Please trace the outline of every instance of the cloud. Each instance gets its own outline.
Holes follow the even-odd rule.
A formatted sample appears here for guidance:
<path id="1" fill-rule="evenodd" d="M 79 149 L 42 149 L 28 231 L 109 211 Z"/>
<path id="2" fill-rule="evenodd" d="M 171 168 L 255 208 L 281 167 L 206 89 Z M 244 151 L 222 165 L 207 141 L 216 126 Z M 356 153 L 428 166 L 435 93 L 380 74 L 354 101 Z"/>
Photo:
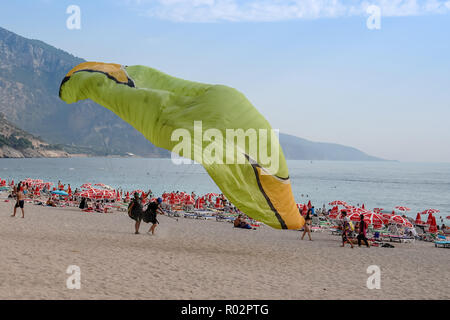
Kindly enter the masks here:
<path id="1" fill-rule="evenodd" d="M 218 22 L 222 21 L 245 22 L 283 21 L 287 20 L 333 18 L 367 15 L 366 10 L 369 5 L 380 6 L 382 15 L 386 17 L 409 16 L 414 16 L 434 14 L 446 14 L 450 12 L 450 0 L 331 0 L 123 0 L 129 5 L 138 9 L 146 15 L 160 19 L 178 22 Z"/>

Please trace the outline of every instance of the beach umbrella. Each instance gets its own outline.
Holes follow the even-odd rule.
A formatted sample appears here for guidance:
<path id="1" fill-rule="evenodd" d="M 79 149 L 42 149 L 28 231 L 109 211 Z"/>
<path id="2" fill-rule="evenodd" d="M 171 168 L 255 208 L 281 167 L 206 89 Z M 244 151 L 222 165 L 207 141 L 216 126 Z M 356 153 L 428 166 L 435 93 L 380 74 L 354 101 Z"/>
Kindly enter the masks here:
<path id="1" fill-rule="evenodd" d="M 400 211 L 407 212 L 405 211 L 410 211 L 411 209 L 407 207 L 403 206 L 397 206 L 394 208 Z"/>
<path id="2" fill-rule="evenodd" d="M 353 208 L 348 209 L 347 211 L 351 213 L 355 213 L 362 214 L 369 212 L 368 211 L 362 208 L 353 207 Z"/>
<path id="3" fill-rule="evenodd" d="M 450 219 L 450 216 L 447 216 L 446 219 Z"/>
<path id="4" fill-rule="evenodd" d="M 433 218 L 433 214 L 431 213 L 429 213 L 426 224 L 429 224 L 429 226 L 432 222 Z"/>
<path id="5" fill-rule="evenodd" d="M 39 197 L 41 194 L 40 195 L 40 191 L 39 187 L 37 187 L 34 192 L 34 195 Z"/>
<path id="6" fill-rule="evenodd" d="M 374 208 L 373 211 L 377 213 L 379 213 L 385 209 L 381 208 Z"/>
<path id="7" fill-rule="evenodd" d="M 347 204 L 346 202 L 338 200 L 339 201 L 334 201 L 329 203 L 329 205 L 335 206 L 339 206 L 339 205 L 343 206 Z"/>
<path id="8" fill-rule="evenodd" d="M 421 219 L 420 213 L 417 213 L 416 220 L 415 219 L 415 224 L 419 225 L 423 224 L 423 220 L 422 222 Z"/>
<path id="9" fill-rule="evenodd" d="M 364 214 L 364 221 L 366 221 L 368 223 L 374 225 L 372 226 L 382 227 L 385 221 L 385 220 L 382 215 L 378 214 L 379 213 L 368 212 Z"/>
<path id="10" fill-rule="evenodd" d="M 348 215 L 347 216 L 349 219 L 350 220 L 355 222 L 360 221 L 360 214 L 356 212 L 352 212 L 354 213 L 351 213 Z"/>
<path id="11" fill-rule="evenodd" d="M 365 206 L 363 202 L 362 207 L 362 209 L 365 209 Z"/>
<path id="12" fill-rule="evenodd" d="M 195 209 L 203 209 L 203 204 L 202 199 L 204 198 L 197 198 L 195 202 Z"/>
<path id="13" fill-rule="evenodd" d="M 436 233 L 438 231 L 437 229 L 437 225 L 435 217 L 433 215 L 432 219 L 428 232 L 432 233 Z"/>
<path id="14" fill-rule="evenodd" d="M 384 225 L 385 223 L 386 225 L 389 221 L 392 215 L 388 214 L 383 214 L 378 212 L 374 212 L 377 213 L 382 217 Z"/>
<path id="15" fill-rule="evenodd" d="M 216 201 L 215 208 L 221 208 L 223 207 L 221 199 L 218 197 L 217 196 Z"/>
<path id="16" fill-rule="evenodd" d="M 337 218 L 340 214 L 340 212 L 337 206 L 333 207 L 329 214 L 329 218 L 332 219 L 337 219 Z"/>
<path id="17" fill-rule="evenodd" d="M 307 212 L 308 212 L 308 208 L 306 204 L 304 204 L 303 207 L 302 211 L 302 215 L 306 216 Z"/>
<path id="18" fill-rule="evenodd" d="M 311 201 L 309 200 L 307 205 L 309 210 L 310 208 L 311 210 L 312 206 Z"/>
<path id="19" fill-rule="evenodd" d="M 402 225 L 408 227 L 413 227 L 413 225 L 408 220 L 403 217 L 399 215 L 395 215 L 391 217 L 389 221 L 390 222 Z"/>
<path id="20" fill-rule="evenodd" d="M 66 192 L 62 190 L 57 190 L 50 192 L 55 195 L 67 196 L 70 195 Z"/>
<path id="21" fill-rule="evenodd" d="M 422 210 L 421 214 L 434 214 L 440 212 L 440 210 L 434 209 L 428 209 L 423 211 Z"/>
<path id="22" fill-rule="evenodd" d="M 193 196 L 187 195 L 184 200 L 184 204 L 187 205 L 191 205 L 195 203 L 193 198 L 191 197 Z"/>

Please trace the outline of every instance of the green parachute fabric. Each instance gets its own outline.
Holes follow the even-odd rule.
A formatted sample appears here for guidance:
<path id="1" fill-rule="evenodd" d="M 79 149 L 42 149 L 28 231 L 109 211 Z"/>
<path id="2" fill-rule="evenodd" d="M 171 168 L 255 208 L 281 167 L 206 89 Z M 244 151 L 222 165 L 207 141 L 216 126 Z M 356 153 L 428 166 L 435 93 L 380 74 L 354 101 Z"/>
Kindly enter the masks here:
<path id="1" fill-rule="evenodd" d="M 304 221 L 297 208 L 292 192 L 287 165 L 280 144 L 269 123 L 253 106 L 243 94 L 232 88 L 221 85 L 212 85 L 193 82 L 173 77 L 151 68 L 143 66 L 124 66 L 110 63 L 86 62 L 77 66 L 68 73 L 61 83 L 59 95 L 62 100 L 70 104 L 85 99 L 90 99 L 110 110 L 134 127 L 156 146 L 201 163 L 226 197 L 238 208 L 247 215 L 272 227 L 280 229 L 299 229 L 303 227 Z M 240 132 L 246 135 L 239 143 Z"/>

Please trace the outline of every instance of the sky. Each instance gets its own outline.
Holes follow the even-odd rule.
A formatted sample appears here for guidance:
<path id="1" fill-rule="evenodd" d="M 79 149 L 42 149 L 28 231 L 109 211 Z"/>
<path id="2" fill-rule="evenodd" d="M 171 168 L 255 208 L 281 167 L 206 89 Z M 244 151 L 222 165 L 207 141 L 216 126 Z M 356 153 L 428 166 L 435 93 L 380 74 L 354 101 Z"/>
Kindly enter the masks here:
<path id="1" fill-rule="evenodd" d="M 78 0 L 28 0 L 10 1 L 0 0 L 0 26 L 28 38 L 38 39 L 86 60 L 120 63 L 126 65 L 147 65 L 177 77 L 199 82 L 224 84 L 241 90 L 274 127 L 282 132 L 314 141 L 337 143 L 357 148 L 371 155 L 394 160 L 420 162 L 450 162 L 450 1 L 446 0 L 270 0 Z M 66 22 L 74 13 L 66 11 L 71 4 L 80 8 L 80 29 L 69 29 Z"/>

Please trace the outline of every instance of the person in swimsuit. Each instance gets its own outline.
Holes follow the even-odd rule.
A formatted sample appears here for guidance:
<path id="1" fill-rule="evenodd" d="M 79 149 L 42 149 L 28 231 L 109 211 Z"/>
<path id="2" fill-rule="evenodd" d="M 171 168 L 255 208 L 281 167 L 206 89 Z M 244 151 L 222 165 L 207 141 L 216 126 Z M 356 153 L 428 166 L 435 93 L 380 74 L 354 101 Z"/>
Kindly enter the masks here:
<path id="1" fill-rule="evenodd" d="M 46 203 L 47 206 L 56 207 L 56 205 L 54 201 L 53 201 L 51 197 L 49 197 Z"/>
<path id="2" fill-rule="evenodd" d="M 22 218 L 24 218 L 24 201 L 25 197 L 23 192 L 23 188 L 21 184 L 20 182 L 17 188 L 16 196 L 17 200 L 15 205 L 13 215 L 10 217 L 15 217 L 17 208 L 19 208 L 20 206 L 22 213 Z"/>
<path id="3" fill-rule="evenodd" d="M 139 234 L 139 230 L 140 224 L 142 219 L 143 211 L 142 205 L 138 193 L 134 193 L 134 198 L 130 204 L 129 208 L 128 209 L 128 214 L 130 218 L 136 221 L 135 226 L 135 234 Z"/>
<path id="4" fill-rule="evenodd" d="M 311 218 L 312 211 L 310 208 L 307 212 L 305 219 L 304 231 L 302 235 L 301 240 L 303 240 L 306 234 L 308 234 L 309 240 L 312 241 L 311 235 L 311 231 L 312 217 Z"/>
<path id="5" fill-rule="evenodd" d="M 158 198 L 156 202 L 150 202 L 143 216 L 143 219 L 145 223 L 152 223 L 152 225 L 149 230 L 148 233 L 152 233 L 153 236 L 157 225 L 159 222 L 157 219 L 157 213 L 164 214 L 164 213 L 160 207 L 160 205 L 163 201 L 162 198 Z"/>
<path id="6" fill-rule="evenodd" d="M 239 228 L 248 229 L 252 229 L 252 226 L 246 222 L 246 221 L 241 214 L 234 220 L 234 227 Z"/>

